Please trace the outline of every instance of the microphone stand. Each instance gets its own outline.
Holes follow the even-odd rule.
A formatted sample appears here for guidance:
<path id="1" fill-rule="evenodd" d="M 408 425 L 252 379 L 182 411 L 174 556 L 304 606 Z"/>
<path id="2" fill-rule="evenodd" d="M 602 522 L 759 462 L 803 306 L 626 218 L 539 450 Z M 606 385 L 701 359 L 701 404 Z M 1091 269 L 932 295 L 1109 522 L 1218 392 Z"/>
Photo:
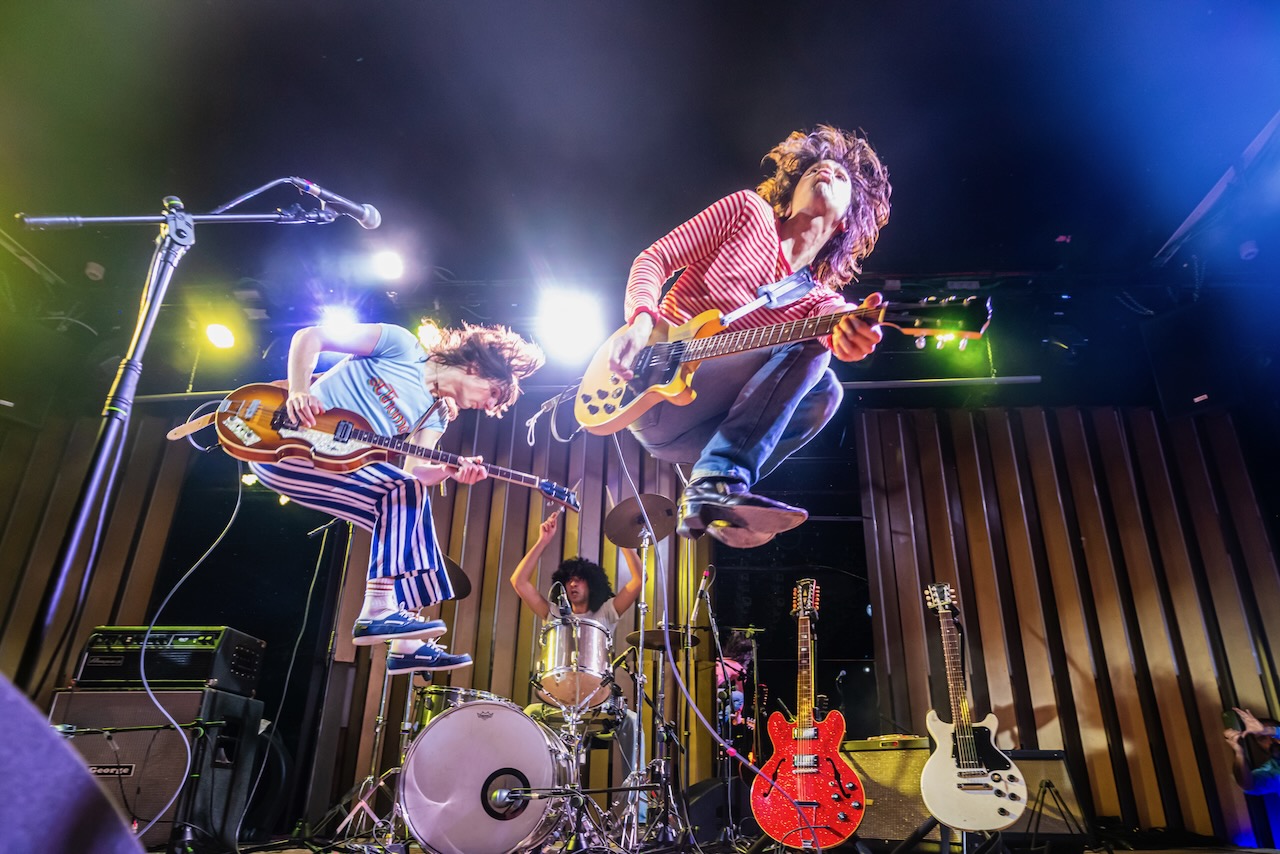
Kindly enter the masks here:
<path id="1" fill-rule="evenodd" d="M 94 449 L 50 578 L 43 593 L 32 630 L 15 673 L 14 681 L 31 696 L 41 686 L 31 684 L 44 642 L 50 636 L 78 556 L 88 541 L 81 589 L 87 589 L 99 555 L 108 505 L 116 486 L 130 416 L 142 368 L 142 360 L 172 277 L 183 256 L 194 244 L 196 222 L 225 223 L 273 222 L 278 223 L 332 223 L 339 214 L 326 208 L 307 210 L 297 205 L 268 214 L 189 214 L 178 196 L 166 196 L 163 215 L 95 217 L 64 216 L 34 217 L 19 213 L 16 218 L 28 229 L 60 229 L 104 225 L 160 225 L 156 246 L 146 277 L 135 331 L 106 398 Z M 282 179 L 230 203 L 235 203 L 288 179 Z"/>

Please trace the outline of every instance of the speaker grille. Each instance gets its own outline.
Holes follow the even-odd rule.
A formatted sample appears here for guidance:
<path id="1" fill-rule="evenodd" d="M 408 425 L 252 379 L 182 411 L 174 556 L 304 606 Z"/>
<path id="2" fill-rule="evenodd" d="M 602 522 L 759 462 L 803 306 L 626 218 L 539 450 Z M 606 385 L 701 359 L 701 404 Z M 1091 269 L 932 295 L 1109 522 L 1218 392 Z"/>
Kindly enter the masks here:
<path id="1" fill-rule="evenodd" d="M 860 838 L 893 841 L 903 840 L 930 818 L 920 795 L 920 774 L 930 754 L 928 738 L 910 737 L 895 739 L 878 739 L 846 741 L 841 749 L 852 763 L 862 780 L 866 796 L 866 810 L 857 831 Z M 924 839 L 936 841 L 940 839 L 939 830 L 935 827 Z"/>
<path id="2" fill-rule="evenodd" d="M 75 690 L 55 692 L 49 722 L 59 727 L 113 800 L 139 829 L 151 821 L 184 783 L 187 757 L 183 735 L 174 730 L 144 691 Z M 210 836 L 229 843 L 245 807 L 248 781 L 256 751 L 256 737 L 262 711 L 262 702 L 209 689 L 201 691 L 157 691 L 154 696 L 179 724 L 188 724 L 199 718 L 205 721 L 227 721 L 224 727 L 209 728 L 193 798 L 193 813 L 185 819 Z M 177 810 L 184 804 L 181 797 L 141 839 L 145 847 L 168 842 Z M 97 730 L 122 730 L 106 734 Z"/>

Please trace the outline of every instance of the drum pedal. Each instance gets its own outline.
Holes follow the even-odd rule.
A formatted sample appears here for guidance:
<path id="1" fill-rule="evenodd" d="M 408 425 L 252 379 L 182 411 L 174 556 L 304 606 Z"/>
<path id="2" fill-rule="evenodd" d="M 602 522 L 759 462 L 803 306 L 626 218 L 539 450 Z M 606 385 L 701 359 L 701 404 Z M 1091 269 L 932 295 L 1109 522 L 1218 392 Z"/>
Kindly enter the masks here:
<path id="1" fill-rule="evenodd" d="M 355 854 L 408 854 L 408 843 L 396 842 L 388 842 L 386 843 L 348 843 L 341 850 Z"/>

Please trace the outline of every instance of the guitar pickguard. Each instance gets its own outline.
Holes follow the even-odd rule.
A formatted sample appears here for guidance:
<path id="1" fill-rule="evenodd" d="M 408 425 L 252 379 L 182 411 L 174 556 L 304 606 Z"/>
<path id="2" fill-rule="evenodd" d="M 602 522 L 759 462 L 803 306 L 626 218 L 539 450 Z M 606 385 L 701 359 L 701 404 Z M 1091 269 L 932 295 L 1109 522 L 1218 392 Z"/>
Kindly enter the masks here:
<path id="1" fill-rule="evenodd" d="M 286 428 L 278 429 L 279 435 L 283 438 L 293 438 L 300 439 L 306 442 L 316 451 L 322 454 L 332 456 L 342 456 L 373 446 L 367 443 L 351 440 L 342 440 L 336 435 L 312 428 Z"/>

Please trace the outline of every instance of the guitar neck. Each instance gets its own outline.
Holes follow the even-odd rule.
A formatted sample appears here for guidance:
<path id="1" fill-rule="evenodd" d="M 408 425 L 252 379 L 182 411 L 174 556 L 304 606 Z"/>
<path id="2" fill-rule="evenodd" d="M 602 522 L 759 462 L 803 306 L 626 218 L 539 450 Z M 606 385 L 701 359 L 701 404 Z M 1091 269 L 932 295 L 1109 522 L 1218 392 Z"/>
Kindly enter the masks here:
<path id="1" fill-rule="evenodd" d="M 440 464 L 457 468 L 465 462 L 462 456 L 414 444 L 404 439 L 387 437 L 368 431 L 353 429 L 350 438 L 366 443 Z M 485 469 L 491 477 L 526 486 L 537 488 L 541 482 L 536 476 L 492 464 L 485 463 Z"/>
<path id="2" fill-rule="evenodd" d="M 949 611 L 939 611 L 939 617 L 953 725 L 957 742 L 961 744 L 961 756 L 966 755 L 963 748 L 965 739 L 972 744 L 973 737 L 972 713 L 968 702 L 960 636 L 953 614 Z"/>
<path id="3" fill-rule="evenodd" d="M 804 729 L 813 726 L 814 718 L 813 714 L 814 696 L 812 680 L 812 664 L 811 660 L 812 642 L 811 622 L 809 616 L 800 616 L 798 622 L 798 686 L 796 727 Z"/>
<path id="4" fill-rule="evenodd" d="M 724 332 L 702 338 L 690 340 L 681 358 L 681 362 L 694 361 L 807 339 L 815 338 L 832 333 L 839 321 L 847 316 L 873 317 L 881 313 L 880 307 L 866 308 L 859 307 L 842 312 L 730 332 Z"/>

